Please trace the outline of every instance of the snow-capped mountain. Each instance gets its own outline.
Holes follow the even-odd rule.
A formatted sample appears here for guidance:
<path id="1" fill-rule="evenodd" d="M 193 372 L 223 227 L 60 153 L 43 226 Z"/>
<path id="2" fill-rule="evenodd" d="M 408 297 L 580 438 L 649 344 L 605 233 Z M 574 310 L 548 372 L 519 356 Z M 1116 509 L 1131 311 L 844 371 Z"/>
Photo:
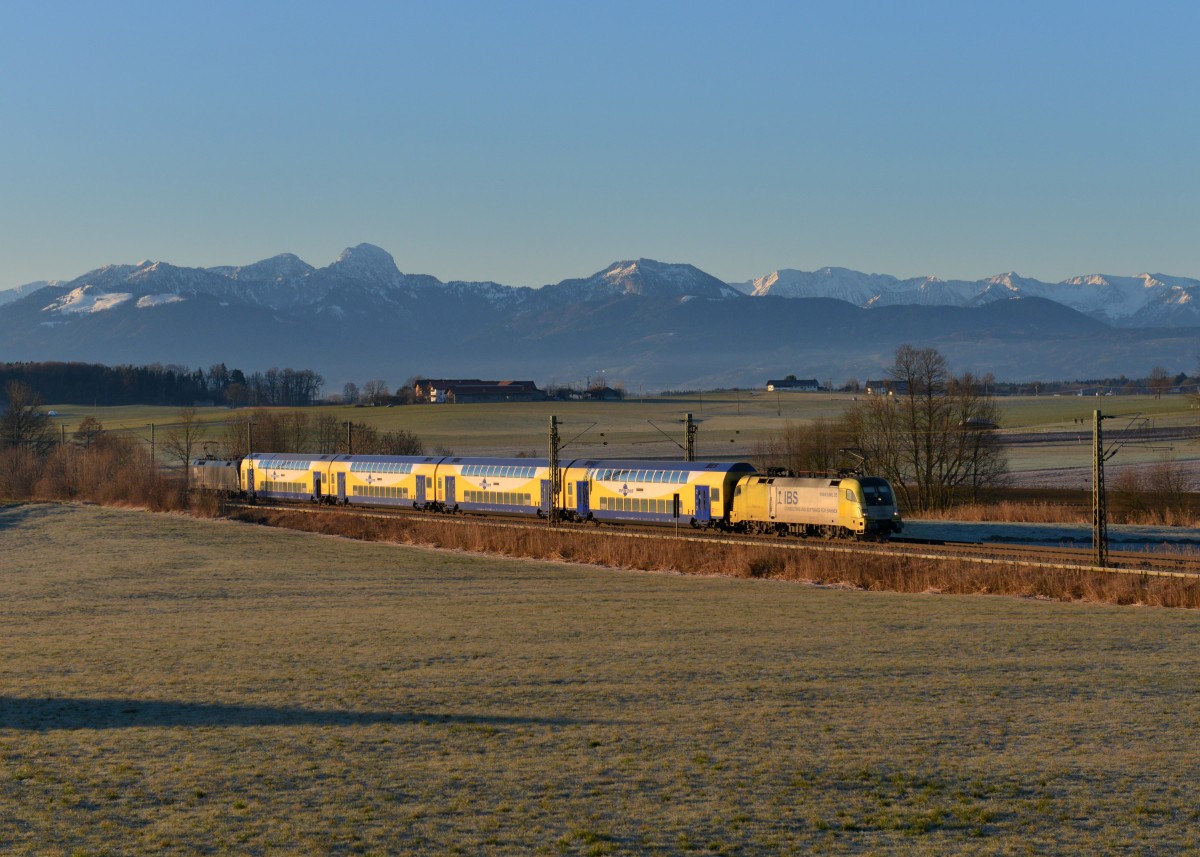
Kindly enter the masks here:
<path id="1" fill-rule="evenodd" d="M 283 283 L 306 276 L 316 269 L 291 253 L 285 253 L 245 266 L 223 266 L 206 269 L 211 272 L 223 275 L 240 282 L 264 282 Z"/>
<path id="2" fill-rule="evenodd" d="M 908 305 L 973 307 L 999 300 L 1034 297 L 1051 300 L 1108 323 L 1132 327 L 1200 325 L 1200 280 L 1147 273 L 1131 277 L 1100 275 L 1078 276 L 1053 284 L 1010 272 L 977 281 L 945 280 L 930 276 L 901 280 L 889 275 L 863 273 L 842 268 L 824 268 L 811 272 L 783 269 L 734 287 L 752 296 L 829 297 L 871 308 Z"/>
<path id="3" fill-rule="evenodd" d="M 740 285 L 751 296 L 770 295 L 793 298 L 828 297 L 864 306 L 881 293 L 894 288 L 899 281 L 891 275 L 869 274 L 838 267 L 827 267 L 816 271 L 808 272 L 791 269 L 783 269 Z"/>
<path id="4" fill-rule="evenodd" d="M 58 281 L 37 281 L 10 289 L 0 291 L 0 305 L 14 301 L 24 297 L 42 289 L 59 285 Z"/>
<path id="5" fill-rule="evenodd" d="M 542 291 L 549 290 L 560 298 L 572 300 L 597 300 L 623 295 L 634 295 L 657 298 L 682 298 L 737 299 L 744 296 L 740 290 L 712 276 L 689 264 L 671 264 L 644 258 L 617 262 L 588 278 L 565 280 L 556 285 L 543 287 Z"/>

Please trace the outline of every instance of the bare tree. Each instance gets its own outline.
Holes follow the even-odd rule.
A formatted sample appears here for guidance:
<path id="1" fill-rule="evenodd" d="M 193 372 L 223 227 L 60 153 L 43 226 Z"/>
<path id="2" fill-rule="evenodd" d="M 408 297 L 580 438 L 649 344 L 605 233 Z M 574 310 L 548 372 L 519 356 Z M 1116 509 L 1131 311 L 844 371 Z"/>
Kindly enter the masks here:
<path id="1" fill-rule="evenodd" d="M 373 379 L 366 382 L 363 389 L 363 397 L 365 401 L 371 404 L 381 404 L 385 402 L 389 395 L 389 389 L 385 381 L 378 379 Z"/>
<path id="2" fill-rule="evenodd" d="M 851 444 L 844 423 L 828 418 L 817 418 L 806 424 L 787 422 L 781 431 L 756 444 L 753 450 L 754 457 L 769 467 L 780 468 L 798 474 L 836 470 L 843 462 L 840 450 Z"/>
<path id="3" fill-rule="evenodd" d="M 1170 389 L 1172 383 L 1172 379 L 1164 368 L 1160 366 L 1156 366 L 1152 368 L 1146 382 L 1148 387 L 1157 400 Z"/>
<path id="4" fill-rule="evenodd" d="M 0 417 L 0 447 L 8 447 L 40 454 L 47 453 L 54 443 L 54 434 L 49 415 L 43 410 L 41 397 L 28 385 L 19 381 L 9 381 L 4 388 L 5 403 L 0 404 L 4 409 Z"/>
<path id="5" fill-rule="evenodd" d="M 243 406 L 248 402 L 250 394 L 245 385 L 237 382 L 232 382 L 226 389 L 224 395 L 227 402 L 230 406 L 235 408 Z"/>
<path id="6" fill-rule="evenodd" d="M 179 462 L 184 471 L 186 485 L 190 480 L 190 469 L 189 465 L 196 447 L 205 433 L 207 428 L 199 419 L 196 407 L 187 407 L 179 411 L 176 422 L 166 429 L 161 446 L 162 451 L 169 459 Z"/>
<path id="7" fill-rule="evenodd" d="M 89 415 L 82 420 L 73 435 L 74 443 L 85 449 L 89 448 L 94 444 L 100 442 L 103 436 L 103 427 L 101 422 L 93 416 Z"/>
<path id="8" fill-rule="evenodd" d="M 847 426 L 853 442 L 868 455 L 869 468 L 890 480 L 910 510 L 928 510 L 947 507 L 956 488 L 968 487 L 975 496 L 982 488 L 999 483 L 1008 468 L 1004 453 L 995 432 L 1000 415 L 992 397 L 982 391 L 980 381 L 969 374 L 956 378 L 950 375 L 945 359 L 936 349 L 919 349 L 906 344 L 897 349 L 894 363 L 888 373 L 890 395 L 866 397 L 847 413 Z"/>
<path id="9" fill-rule="evenodd" d="M 312 442 L 316 452 L 320 454 L 331 454 L 339 451 L 340 444 L 344 444 L 344 433 L 341 422 L 331 414 L 318 414 L 314 421 L 311 434 Z"/>
<path id="10" fill-rule="evenodd" d="M 379 436 L 377 453 L 391 455 L 422 455 L 424 451 L 423 444 L 417 436 L 407 429 L 384 433 Z"/>
<path id="11" fill-rule="evenodd" d="M 342 399 L 343 404 L 352 405 L 358 403 L 360 392 L 358 386 L 353 382 L 348 382 L 343 386 Z"/>

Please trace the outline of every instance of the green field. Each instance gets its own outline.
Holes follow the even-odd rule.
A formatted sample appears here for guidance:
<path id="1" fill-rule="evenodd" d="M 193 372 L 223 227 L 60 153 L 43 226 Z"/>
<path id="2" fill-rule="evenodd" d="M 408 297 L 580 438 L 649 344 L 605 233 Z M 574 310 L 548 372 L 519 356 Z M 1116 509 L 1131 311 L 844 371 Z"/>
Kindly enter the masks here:
<path id="1" fill-rule="evenodd" d="M 90 507 L 25 506 L 0 509 L 4 633 L 0 638 L 0 850 L 7 854 L 430 854 L 857 853 L 890 854 L 1194 853 L 1200 846 L 1194 795 L 1200 785 L 1200 618 L 1195 613 L 974 597 L 908 596 L 817 588 L 793 583 L 633 573 L 370 544 L 231 523 Z"/>
<path id="2" fill-rule="evenodd" d="M 689 411 L 699 423 L 697 447 L 700 458 L 749 458 L 756 443 L 778 432 L 786 423 L 839 416 L 854 400 L 845 394 L 769 393 L 761 391 L 723 392 L 611 402 L 558 402 L 357 408 L 334 406 L 307 409 L 309 414 L 330 414 L 338 421 L 366 422 L 384 431 L 406 429 L 421 438 L 430 453 L 441 448 L 468 455 L 546 455 L 549 416 L 558 416 L 568 457 L 681 458 L 682 420 Z M 1138 414 L 1155 427 L 1200 425 L 1200 414 L 1185 397 L 1118 396 L 1110 397 L 1041 396 L 999 398 L 1003 432 L 1075 432 L 1075 441 L 1050 446 L 1014 449 L 1010 456 L 1012 471 L 1029 471 L 1066 467 L 1090 468 L 1092 411 L 1120 416 L 1104 424 L 1110 434 L 1125 427 Z M 161 438 L 178 416 L 179 408 L 124 407 L 98 409 L 67 404 L 54 406 L 68 436 L 85 416 L 94 415 L 108 429 L 126 431 L 149 440 L 151 422 Z M 1115 463 L 1154 461 L 1166 456 L 1178 460 L 1200 459 L 1200 443 L 1190 441 L 1162 447 L 1124 449 Z M 216 440 L 220 425 L 232 412 L 223 408 L 200 409 L 201 418 L 212 425 L 205 439 Z"/>

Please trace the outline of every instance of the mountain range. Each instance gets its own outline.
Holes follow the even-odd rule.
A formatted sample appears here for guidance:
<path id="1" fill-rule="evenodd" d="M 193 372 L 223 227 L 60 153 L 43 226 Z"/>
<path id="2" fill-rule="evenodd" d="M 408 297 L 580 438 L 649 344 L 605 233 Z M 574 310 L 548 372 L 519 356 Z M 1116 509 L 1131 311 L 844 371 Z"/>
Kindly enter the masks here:
<path id="1" fill-rule="evenodd" d="M 1125 327 L 1200 326 L 1200 279 L 1145 273 L 1134 276 L 1086 275 L 1052 283 L 1024 277 L 1012 272 L 977 281 L 944 280 L 934 277 L 902 279 L 882 274 L 867 274 L 843 268 L 824 268 L 811 272 L 786 269 L 735 286 L 747 294 L 757 296 L 773 295 L 792 298 L 833 297 L 866 308 L 893 305 L 952 306 L 971 307 L 1013 298 L 1038 297 L 1054 301 L 1107 323 Z"/>
<path id="2" fill-rule="evenodd" d="M 893 277 L 832 267 L 810 272 L 784 269 L 750 281 L 729 284 L 692 266 L 644 259 L 618 262 L 595 274 L 533 289 L 488 282 L 443 282 L 430 275 L 401 273 L 389 252 L 361 243 L 319 269 L 288 253 L 243 266 L 188 268 L 153 261 L 102 267 L 68 282 L 35 282 L 0 294 L 0 360 L 71 360 L 107 363 L 176 363 L 195 367 L 221 362 L 251 370 L 279 366 L 316 369 L 334 390 L 345 380 L 386 379 L 395 386 L 409 376 L 519 377 L 562 384 L 601 374 L 634 389 L 758 386 L 787 373 L 827 380 L 878 377 L 901 342 L 940 348 L 957 371 L 989 372 L 1004 380 L 1142 375 L 1155 365 L 1189 372 L 1196 362 L 1200 317 L 1200 280 L 1157 274 L 1126 276 L 1089 275 L 1052 284 L 1008 273 L 977 281 Z"/>

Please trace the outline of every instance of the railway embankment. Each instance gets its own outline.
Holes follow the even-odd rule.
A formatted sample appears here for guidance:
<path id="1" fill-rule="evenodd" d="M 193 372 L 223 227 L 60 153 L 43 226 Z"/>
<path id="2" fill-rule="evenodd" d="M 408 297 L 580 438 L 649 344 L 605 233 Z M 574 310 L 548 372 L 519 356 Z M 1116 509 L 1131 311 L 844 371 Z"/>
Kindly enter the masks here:
<path id="1" fill-rule="evenodd" d="M 980 594 L 1131 605 L 1200 608 L 1200 578 L 1146 573 L 1108 573 L 1087 568 L 991 558 L 986 561 L 964 556 L 937 556 L 918 551 L 857 549 L 853 544 L 778 545 L 735 539 L 676 539 L 667 535 L 633 537 L 609 528 L 508 524 L 472 519 L 347 513 L 342 511 L 244 507 L 231 510 L 230 517 L 246 522 L 356 539 L 540 560 L 567 561 L 627 570 L 792 581 L 865 590 L 941 594 Z"/>

